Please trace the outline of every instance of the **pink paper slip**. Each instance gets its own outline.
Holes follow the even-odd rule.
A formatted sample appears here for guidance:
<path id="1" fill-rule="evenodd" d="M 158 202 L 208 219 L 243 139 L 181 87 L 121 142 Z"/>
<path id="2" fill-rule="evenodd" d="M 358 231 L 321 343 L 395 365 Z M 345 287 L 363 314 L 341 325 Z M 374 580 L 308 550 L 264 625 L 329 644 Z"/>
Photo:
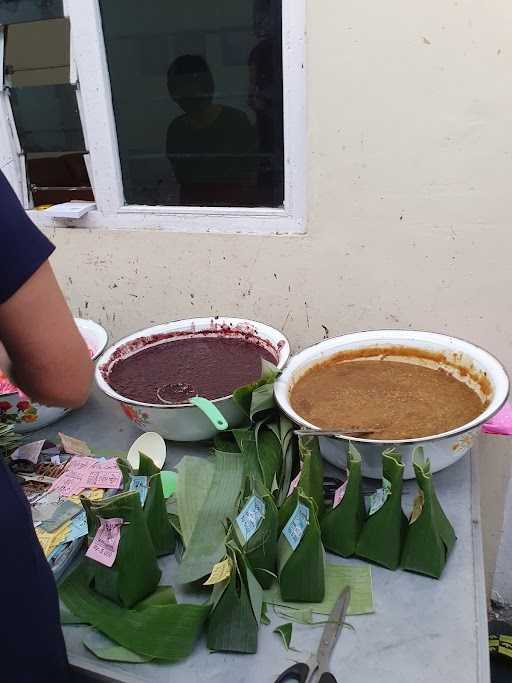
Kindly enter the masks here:
<path id="1" fill-rule="evenodd" d="M 87 557 L 98 562 L 108 567 L 112 567 L 116 558 L 120 540 L 121 528 L 124 521 L 122 518 L 100 519 L 100 525 L 92 542 L 86 554 Z"/>
<path id="2" fill-rule="evenodd" d="M 506 403 L 504 407 L 494 417 L 482 426 L 482 432 L 488 434 L 511 436 L 512 434 L 512 406 L 510 403 Z"/>
<path id="3" fill-rule="evenodd" d="M 348 478 L 335 492 L 333 505 L 333 509 L 335 509 L 342 501 L 346 492 L 347 487 L 348 483 Z"/>

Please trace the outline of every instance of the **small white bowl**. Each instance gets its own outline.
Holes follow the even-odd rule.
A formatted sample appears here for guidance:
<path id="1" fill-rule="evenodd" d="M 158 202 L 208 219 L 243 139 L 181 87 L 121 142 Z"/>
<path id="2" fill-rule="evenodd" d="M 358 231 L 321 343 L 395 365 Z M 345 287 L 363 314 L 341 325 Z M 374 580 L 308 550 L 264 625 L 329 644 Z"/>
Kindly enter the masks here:
<path id="1" fill-rule="evenodd" d="M 250 335 L 262 341 L 275 355 L 277 368 L 282 369 L 288 360 L 290 353 L 289 341 L 278 331 L 262 323 L 244 319 L 224 317 L 200 318 L 175 321 L 141 330 L 122 339 L 105 351 L 97 363 L 96 372 L 96 381 L 99 387 L 106 395 L 115 400 L 128 418 L 143 431 L 156 432 L 166 439 L 177 441 L 198 441 L 209 440 L 217 434 L 217 430 L 203 413 L 196 407 L 190 404 L 168 405 L 144 403 L 120 395 L 107 382 L 108 373 L 115 362 L 153 344 L 192 337 L 199 332 L 209 331 L 220 336 L 227 331 L 231 334 L 239 332 L 241 337 Z M 238 426 L 244 421 L 244 415 L 230 395 L 213 401 L 228 422 L 230 429 Z"/>
<path id="2" fill-rule="evenodd" d="M 18 392 L 0 395 L 0 422 L 15 423 L 15 431 L 19 433 L 26 433 L 35 431 L 57 421 L 71 410 L 59 407 L 51 407 L 20 397 Z M 100 325 L 94 321 L 78 318 L 74 319 L 91 352 L 92 360 L 96 360 L 104 349 L 108 341 L 107 331 Z"/>
<path id="3" fill-rule="evenodd" d="M 327 340 L 305 350 L 293 357 L 275 385 L 275 396 L 280 407 L 296 424 L 309 429 L 317 428 L 295 412 L 290 402 L 290 395 L 294 385 L 306 371 L 340 352 L 378 347 L 406 347 L 443 355 L 454 364 L 464 369 L 469 369 L 476 374 L 484 374 L 491 384 L 491 391 L 488 406 L 477 418 L 462 426 L 445 433 L 419 438 L 392 442 L 374 439 L 339 437 L 321 438 L 322 452 L 325 460 L 338 467 L 345 467 L 347 441 L 354 441 L 362 456 L 363 476 L 379 479 L 382 475 L 382 451 L 395 444 L 401 453 L 405 468 L 404 475 L 406 479 L 413 478 L 412 454 L 416 445 L 424 446 L 425 456 L 430 459 L 433 472 L 441 470 L 455 463 L 469 451 L 481 426 L 502 408 L 509 394 L 509 381 L 506 371 L 496 358 L 477 346 L 457 338 L 428 332 L 391 330 L 355 333 Z M 469 382 L 469 378 L 460 375 L 459 380 Z"/>

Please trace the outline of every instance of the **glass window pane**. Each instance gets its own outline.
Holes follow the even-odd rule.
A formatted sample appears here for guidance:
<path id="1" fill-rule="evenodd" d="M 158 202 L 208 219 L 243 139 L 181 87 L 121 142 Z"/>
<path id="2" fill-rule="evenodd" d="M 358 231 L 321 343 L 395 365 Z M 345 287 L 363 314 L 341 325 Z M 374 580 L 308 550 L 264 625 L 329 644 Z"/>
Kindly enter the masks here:
<path id="1" fill-rule="evenodd" d="M 126 203 L 130 204 L 212 206 L 282 206 L 284 198 L 282 45 L 281 0 L 178 0 L 153 0 L 150 13 L 140 0 L 124 0 L 122 13 L 116 0 L 100 0 L 104 35 L 109 68 Z"/>
<path id="2" fill-rule="evenodd" d="M 26 153 L 37 152 L 60 152 L 85 151 L 84 141 L 74 86 L 70 84 L 17 88 L 11 88 L 11 104 L 18 135 L 22 148 Z"/>
<path id="3" fill-rule="evenodd" d="M 63 4 L 62 0 L 0 0 L 0 24 L 12 24 L 35 21 L 42 19 L 51 19 L 63 16 Z"/>

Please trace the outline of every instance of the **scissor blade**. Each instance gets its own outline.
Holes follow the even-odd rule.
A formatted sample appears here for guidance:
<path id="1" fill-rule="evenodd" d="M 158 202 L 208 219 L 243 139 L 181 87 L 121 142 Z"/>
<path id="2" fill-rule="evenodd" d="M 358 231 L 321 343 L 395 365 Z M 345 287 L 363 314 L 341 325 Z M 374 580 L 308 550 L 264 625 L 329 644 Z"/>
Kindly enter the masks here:
<path id="1" fill-rule="evenodd" d="M 328 666 L 332 652 L 335 646 L 350 603 L 351 591 L 348 585 L 340 594 L 328 618 L 328 622 L 324 628 L 317 654 L 317 659 L 319 666 L 319 672 L 324 672 L 328 670 Z"/>

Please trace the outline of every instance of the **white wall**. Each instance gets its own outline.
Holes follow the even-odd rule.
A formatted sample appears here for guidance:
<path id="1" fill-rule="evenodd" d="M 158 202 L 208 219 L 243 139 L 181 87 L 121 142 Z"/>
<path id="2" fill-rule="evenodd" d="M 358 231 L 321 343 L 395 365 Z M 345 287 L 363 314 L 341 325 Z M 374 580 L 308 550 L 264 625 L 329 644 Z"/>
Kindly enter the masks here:
<path id="1" fill-rule="evenodd" d="M 308 5 L 308 231 L 306 236 L 272 237 L 173 234 L 158 232 L 96 232 L 61 229 L 50 232 L 58 247 L 54 265 L 75 312 L 101 320 L 115 337 L 158 321 L 212 313 L 238 314 L 270 322 L 288 333 L 295 349 L 321 339 L 326 326 L 330 335 L 361 329 L 408 327 L 448 332 L 473 340 L 497 354 L 512 369 L 511 303 L 512 115 L 512 4 L 506 0 L 432 0 L 428 3 L 412 3 L 407 0 L 309 0 Z M 501 453 L 490 447 L 482 474 L 484 520 L 489 531 L 501 527 L 505 489 L 503 481 L 510 474 L 509 449 Z M 486 549 L 490 576 L 496 550 L 494 541 Z"/>

